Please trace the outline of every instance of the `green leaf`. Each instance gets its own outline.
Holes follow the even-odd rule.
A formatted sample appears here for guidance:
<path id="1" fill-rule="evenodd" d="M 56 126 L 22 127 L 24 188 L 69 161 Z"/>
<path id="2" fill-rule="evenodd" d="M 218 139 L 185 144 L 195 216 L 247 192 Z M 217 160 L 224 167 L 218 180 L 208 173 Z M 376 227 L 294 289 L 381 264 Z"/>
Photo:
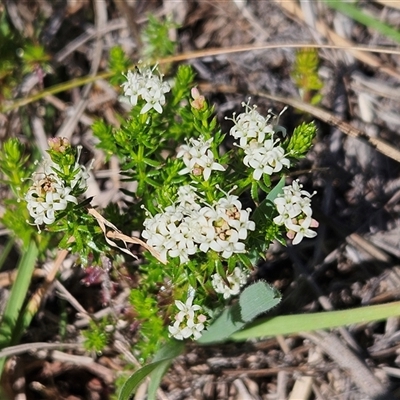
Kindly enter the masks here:
<path id="1" fill-rule="evenodd" d="M 258 282 L 252 285 L 245 289 L 239 298 L 239 302 L 241 309 L 241 314 L 242 320 L 246 322 L 250 322 L 260 314 L 265 312 L 278 304 L 281 300 L 281 296 L 277 289 L 262 281 L 258 281 Z"/>
<path id="2" fill-rule="evenodd" d="M 364 323 L 383 320 L 390 317 L 400 316 L 400 302 L 393 302 L 393 303 L 371 306 L 367 306 L 354 309 L 306 314 L 280 316 L 263 319 L 254 323 L 249 327 L 239 332 L 233 334 L 230 339 L 237 341 L 280 335 L 286 335 L 303 331 L 311 331 L 321 329 L 327 329 L 359 323 Z"/>
<path id="3" fill-rule="evenodd" d="M 344 14 L 358 22 L 366 26 L 379 32 L 387 37 L 392 39 L 399 43 L 400 43 L 400 32 L 395 28 L 365 13 L 358 8 L 354 5 L 344 1 L 323 0 L 327 5 L 327 6 L 336 10 Z"/>
<path id="4" fill-rule="evenodd" d="M 221 342 L 227 339 L 237 331 L 245 326 L 245 324 L 253 320 L 256 316 L 269 310 L 275 306 L 280 302 L 280 296 L 278 292 L 264 281 L 258 281 L 258 282 L 244 289 L 239 298 L 239 302 L 224 310 L 210 326 L 207 330 L 197 342 L 200 344 L 209 344 Z"/>
<path id="5" fill-rule="evenodd" d="M 155 357 L 155 361 L 141 368 L 130 376 L 122 387 L 117 400 L 129 400 L 143 380 L 149 375 L 154 372 L 153 376 L 155 379 L 154 383 L 151 383 L 149 389 L 149 399 L 156 399 L 154 397 L 150 397 L 150 393 L 153 396 L 166 369 L 166 365 L 171 363 L 177 356 L 181 354 L 184 348 L 184 342 L 172 341 L 162 347 Z"/>
<path id="6" fill-rule="evenodd" d="M 282 177 L 276 186 L 269 192 L 267 196 L 260 204 L 255 210 L 251 218 L 257 223 L 255 224 L 263 223 L 267 222 L 268 216 L 271 217 L 271 211 L 274 199 L 281 193 L 283 188 L 285 184 L 285 177 Z"/>
<path id="7" fill-rule="evenodd" d="M 253 200 L 257 203 L 259 200 L 258 189 L 258 185 L 257 181 L 253 180 L 251 184 L 251 196 Z"/>
<path id="8" fill-rule="evenodd" d="M 182 341 L 172 340 L 160 349 L 157 354 L 155 354 L 153 362 L 161 361 L 162 363 L 151 373 L 150 378 L 150 382 L 148 390 L 148 400 L 156 400 L 156 392 L 161 382 L 162 378 L 175 358 L 183 352 L 184 348 L 184 342 Z"/>
<path id="9" fill-rule="evenodd" d="M 266 198 L 268 200 L 272 202 L 273 202 L 278 195 L 282 193 L 282 190 L 285 185 L 285 176 L 283 176 L 275 187 L 269 193 Z"/>
<path id="10" fill-rule="evenodd" d="M 131 62 L 124 52 L 122 48 L 118 46 L 111 48 L 110 52 L 109 69 L 113 74 L 110 78 L 110 83 L 115 85 L 119 85 L 123 83 L 126 79 L 123 74 L 127 72 L 131 64 Z"/>
<path id="11" fill-rule="evenodd" d="M 29 324 L 31 320 L 21 326 L 18 326 L 18 321 L 21 320 L 21 316 L 23 312 L 23 305 L 26 298 L 34 269 L 38 255 L 38 249 L 34 241 L 30 240 L 28 247 L 24 251 L 23 256 L 20 261 L 17 269 L 18 273 L 15 281 L 12 287 L 11 292 L 1 319 L 0 330 L 0 349 L 13 344 L 17 344 L 22 335 Z M 6 358 L 0 358 L 0 376 L 1 376 Z"/>

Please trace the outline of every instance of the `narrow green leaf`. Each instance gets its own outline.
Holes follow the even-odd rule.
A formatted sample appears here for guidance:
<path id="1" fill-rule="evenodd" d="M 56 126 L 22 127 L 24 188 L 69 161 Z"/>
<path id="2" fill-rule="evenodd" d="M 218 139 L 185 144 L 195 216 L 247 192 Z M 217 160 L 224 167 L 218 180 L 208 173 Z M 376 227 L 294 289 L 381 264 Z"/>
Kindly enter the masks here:
<path id="1" fill-rule="evenodd" d="M 143 380 L 154 371 L 155 373 L 156 382 L 151 387 L 151 392 L 153 396 L 166 369 L 166 365 L 171 362 L 176 357 L 181 354 L 184 348 L 184 342 L 172 341 L 164 346 L 155 357 L 155 361 L 141 368 L 130 376 L 122 387 L 117 400 L 129 400 Z M 159 367 L 160 371 L 156 372 Z"/>
<path id="2" fill-rule="evenodd" d="M 258 186 L 257 181 L 252 181 L 251 188 L 251 196 L 254 201 L 257 202 L 259 201 L 258 190 Z"/>
<path id="3" fill-rule="evenodd" d="M 389 25 L 365 13 L 358 8 L 354 5 L 344 1 L 323 0 L 327 5 L 327 6 L 336 10 L 344 14 L 358 22 L 366 26 L 379 32 L 387 37 L 392 39 L 399 43 L 400 43 L 400 32 L 396 29 Z"/>
<path id="4" fill-rule="evenodd" d="M 150 376 L 150 383 L 148 389 L 148 400 L 156 400 L 156 394 L 157 390 L 160 385 L 162 378 L 175 358 L 183 352 L 184 348 L 184 342 L 175 340 L 172 341 L 163 346 L 154 357 L 154 363 L 160 360 L 163 362 L 155 369 L 154 369 Z"/>
<path id="5" fill-rule="evenodd" d="M 152 167 L 156 167 L 155 168 L 160 166 L 162 164 L 159 161 L 155 160 L 145 157 L 144 156 L 143 161 L 144 163 Z"/>
<path id="6" fill-rule="evenodd" d="M 229 339 L 239 341 L 250 339 L 280 335 L 284 335 L 307 331 L 322 329 L 327 329 L 359 323 L 365 323 L 383 320 L 387 318 L 400 315 L 400 302 L 395 302 L 387 304 L 361 307 L 355 309 L 296 315 L 279 316 L 270 318 L 264 318 L 254 323 L 249 327 L 239 332 L 234 333 Z"/>
<path id="7" fill-rule="evenodd" d="M 16 331 L 17 322 L 21 314 L 22 308 L 28 291 L 32 276 L 38 254 L 38 249 L 35 242 L 31 240 L 20 261 L 17 268 L 18 272 L 16 279 L 13 285 L 1 320 L 0 329 L 0 349 L 17 343 L 22 335 L 26 327 L 25 325 L 21 331 Z M 0 377 L 4 366 L 5 358 L 0 358 Z"/>

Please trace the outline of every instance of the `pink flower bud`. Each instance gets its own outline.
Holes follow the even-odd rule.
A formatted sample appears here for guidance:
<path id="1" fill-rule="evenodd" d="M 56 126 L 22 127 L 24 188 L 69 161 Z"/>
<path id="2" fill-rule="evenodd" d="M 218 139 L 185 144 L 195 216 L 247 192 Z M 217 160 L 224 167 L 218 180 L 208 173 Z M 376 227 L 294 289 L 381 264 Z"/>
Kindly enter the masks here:
<path id="1" fill-rule="evenodd" d="M 205 105 L 205 98 L 202 94 L 201 96 L 200 93 L 196 86 L 191 89 L 191 94 L 194 100 L 191 102 L 191 106 L 196 109 L 199 110 L 201 110 Z"/>
<path id="2" fill-rule="evenodd" d="M 70 148 L 70 143 L 68 139 L 64 137 L 62 138 L 57 137 L 55 138 L 49 138 L 48 140 L 48 144 L 51 150 L 56 151 L 54 152 L 64 153 L 69 146 Z"/>

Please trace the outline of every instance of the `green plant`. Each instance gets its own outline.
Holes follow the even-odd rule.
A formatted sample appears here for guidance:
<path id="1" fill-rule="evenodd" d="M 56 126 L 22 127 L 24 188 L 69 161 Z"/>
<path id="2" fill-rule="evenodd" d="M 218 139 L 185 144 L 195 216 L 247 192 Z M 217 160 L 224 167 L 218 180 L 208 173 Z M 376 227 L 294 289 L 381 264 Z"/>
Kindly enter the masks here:
<path id="1" fill-rule="evenodd" d="M 16 86 L 20 84 L 23 78 L 26 74 L 34 72 L 41 76 L 52 71 L 49 61 L 50 59 L 43 46 L 35 42 L 35 39 L 29 39 L 21 36 L 12 26 L 9 22 L 6 10 L 0 13 L 0 52 L 1 56 L 0 63 L 0 99 L 11 99 L 12 93 Z"/>
<path id="2" fill-rule="evenodd" d="M 150 59 L 157 60 L 175 53 L 176 47 L 176 42 L 170 39 L 170 31 L 177 28 L 177 24 L 172 21 L 168 18 L 162 20 L 150 14 L 148 16 L 148 23 L 142 33 L 143 48 L 142 49 L 142 56 L 146 59 Z"/>
<path id="3" fill-rule="evenodd" d="M 83 343 L 86 350 L 96 353 L 101 353 L 104 349 L 108 343 L 112 334 L 114 327 L 107 318 L 103 318 L 101 321 L 97 321 L 91 320 L 89 324 L 89 328 L 81 333 L 85 339 Z"/>
<path id="4" fill-rule="evenodd" d="M 299 243 L 305 238 L 315 238 L 318 224 L 312 217 L 312 195 L 296 180 L 286 183 L 287 172 L 310 150 L 317 130 L 314 122 L 300 124 L 289 136 L 274 114 L 262 115 L 250 101 L 242 104 L 243 112 L 229 117 L 232 127 L 229 133 L 236 142 L 230 149 L 212 107 L 196 88 L 194 72 L 189 66 L 180 66 L 165 79 L 157 66 L 141 61 L 133 70 L 127 70 L 130 63 L 119 47 L 110 52 L 109 71 L 102 75 L 110 78 L 111 84 L 123 86 L 121 99 L 131 108 L 127 115 L 120 115 L 121 126 L 117 129 L 98 119 L 92 129 L 107 157 L 114 155 L 120 159 L 123 180 L 136 182 L 136 191 L 123 190 L 128 199 L 125 206 L 111 205 L 104 210 L 95 210 L 90 206 L 91 199 L 83 200 L 88 178 L 88 169 L 80 164 L 80 148 L 74 148 L 66 138 L 49 139 L 49 160 L 40 162 L 39 168 L 26 156 L 20 143 L 16 139 L 6 143 L 0 153 L 0 165 L 4 183 L 11 187 L 14 197 L 10 197 L 3 223 L 11 228 L 27 249 L 3 317 L 0 343 L 3 347 L 17 342 L 30 321 L 23 306 L 36 258 L 43 254 L 46 247 L 53 249 L 58 246 L 79 256 L 80 265 L 101 268 L 110 279 L 109 265 L 130 268 L 135 278 L 130 291 L 128 313 L 93 322 L 83 334 L 87 351 L 101 352 L 111 340 L 120 320 L 132 329 L 132 352 L 142 361 L 153 359 L 129 377 L 121 388 L 118 398 L 127 400 L 141 381 L 150 374 L 149 399 L 155 398 L 156 389 L 172 360 L 183 351 L 185 340 L 192 340 L 200 345 L 311 329 L 317 318 L 322 329 L 361 319 L 378 320 L 398 313 L 395 305 L 372 310 L 357 309 L 352 318 L 350 313 L 278 317 L 248 324 L 280 302 L 281 295 L 264 280 L 247 285 L 250 275 L 272 241 Z M 321 89 L 317 74 L 318 58 L 311 51 L 298 54 L 295 81 L 314 101 L 311 92 Z M 145 41 L 149 59 L 173 53 L 173 41 L 162 47 L 169 27 L 150 17 Z M 140 266 L 130 262 L 136 255 L 127 247 L 127 243 L 140 244 L 144 250 Z M 140 230 L 145 241 L 129 236 L 131 232 Z M 42 59 L 41 51 L 32 50 L 33 59 Z M 121 253 L 128 256 L 121 263 Z"/>
<path id="5" fill-rule="evenodd" d="M 130 300 L 135 321 L 139 323 L 135 352 L 145 360 L 172 337 L 178 340 L 201 338 L 207 326 L 222 312 L 223 325 L 232 324 L 221 337 L 216 318 L 216 327 L 204 337 L 218 337 L 222 340 L 277 303 L 281 296 L 265 283 L 260 282 L 244 290 L 236 308 L 226 309 L 228 299 L 239 294 L 255 264 L 272 240 L 284 241 L 284 234 L 298 244 L 304 237 L 314 237 L 317 224 L 312 217 L 311 195 L 296 181 L 285 187 L 284 173 L 295 161 L 303 156 L 312 143 L 316 129 L 313 123 L 300 125 L 293 135 L 281 141 L 276 132 L 283 131 L 274 115 L 262 116 L 250 103 L 243 103 L 244 112 L 231 118 L 233 125 L 230 133 L 237 141 L 237 145 L 224 153 L 220 152 L 225 136 L 220 129 L 212 108 L 193 85 L 194 73 L 188 65 L 179 67 L 173 79 L 167 82 L 155 67 L 139 65 L 134 72 L 128 71 L 122 85 L 126 101 L 131 105 L 131 113 L 118 129 L 113 128 L 100 121 L 93 125 L 93 132 L 99 139 L 99 148 L 120 158 L 124 179 L 138 182 L 136 192 L 125 192 L 131 199 L 130 209 L 135 216 L 124 228 L 130 231 L 140 229 L 147 243 L 135 240 L 150 251 L 143 254 L 146 260 L 138 272 L 138 285 L 131 291 Z M 128 249 L 117 245 L 113 240 L 134 240 L 121 233 L 114 223 L 118 215 L 113 209 L 104 210 L 106 215 L 115 220 L 109 221 L 90 206 L 90 200 L 80 200 L 87 187 L 88 170 L 79 163 L 80 149 L 73 148 L 66 138 L 49 139 L 49 160 L 44 160 L 33 174 L 29 187 L 25 187 L 24 202 L 34 225 L 59 239 L 58 246 L 79 255 L 81 265 L 103 265 L 105 260 L 115 261 L 117 248 L 132 256 Z M 105 332 L 103 323 L 92 324 L 85 334 L 87 349 L 99 351 L 106 345 L 109 335 Z M 113 65 L 123 65 L 121 54 L 116 51 Z M 264 299 L 260 308 L 253 305 L 252 298 Z M 271 175 L 282 177 L 277 185 L 272 186 Z"/>
<path id="6" fill-rule="evenodd" d="M 323 85 L 318 75 L 319 60 L 317 50 L 309 48 L 311 49 L 302 49 L 296 52 L 296 58 L 291 75 L 297 87 L 299 88 L 301 97 L 303 101 L 313 104 L 318 104 L 321 100 L 321 95 L 320 90 L 322 89 Z"/>

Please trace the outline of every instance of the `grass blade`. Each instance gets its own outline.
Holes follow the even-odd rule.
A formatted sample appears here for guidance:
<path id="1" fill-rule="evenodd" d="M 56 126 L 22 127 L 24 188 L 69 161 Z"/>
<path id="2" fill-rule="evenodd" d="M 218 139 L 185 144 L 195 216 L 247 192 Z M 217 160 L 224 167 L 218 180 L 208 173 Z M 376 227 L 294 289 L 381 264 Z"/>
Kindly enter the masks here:
<path id="1" fill-rule="evenodd" d="M 16 331 L 17 322 L 21 314 L 22 309 L 31 280 L 38 254 L 38 249 L 35 242 L 31 240 L 19 263 L 17 276 L 10 293 L 4 313 L 1 320 L 0 333 L 0 349 L 15 344 L 23 333 Z M 0 358 L 0 376 L 1 376 L 6 358 Z"/>
<path id="2" fill-rule="evenodd" d="M 234 333 L 229 339 L 239 341 L 256 338 L 297 333 L 304 331 L 311 331 L 321 329 L 327 329 L 359 323 L 365 323 L 384 320 L 389 317 L 400 316 L 400 301 L 381 305 L 367 306 L 349 310 L 335 311 L 296 315 L 280 316 L 269 318 L 265 318 L 254 323 L 244 330 Z"/>
<path id="3" fill-rule="evenodd" d="M 327 5 L 327 6 L 340 12 L 341 13 L 346 15 L 356 21 L 368 27 L 377 31 L 383 35 L 387 37 L 392 39 L 400 44 L 400 32 L 389 25 L 363 12 L 358 8 L 352 4 L 342 1 L 323 0 Z"/>

